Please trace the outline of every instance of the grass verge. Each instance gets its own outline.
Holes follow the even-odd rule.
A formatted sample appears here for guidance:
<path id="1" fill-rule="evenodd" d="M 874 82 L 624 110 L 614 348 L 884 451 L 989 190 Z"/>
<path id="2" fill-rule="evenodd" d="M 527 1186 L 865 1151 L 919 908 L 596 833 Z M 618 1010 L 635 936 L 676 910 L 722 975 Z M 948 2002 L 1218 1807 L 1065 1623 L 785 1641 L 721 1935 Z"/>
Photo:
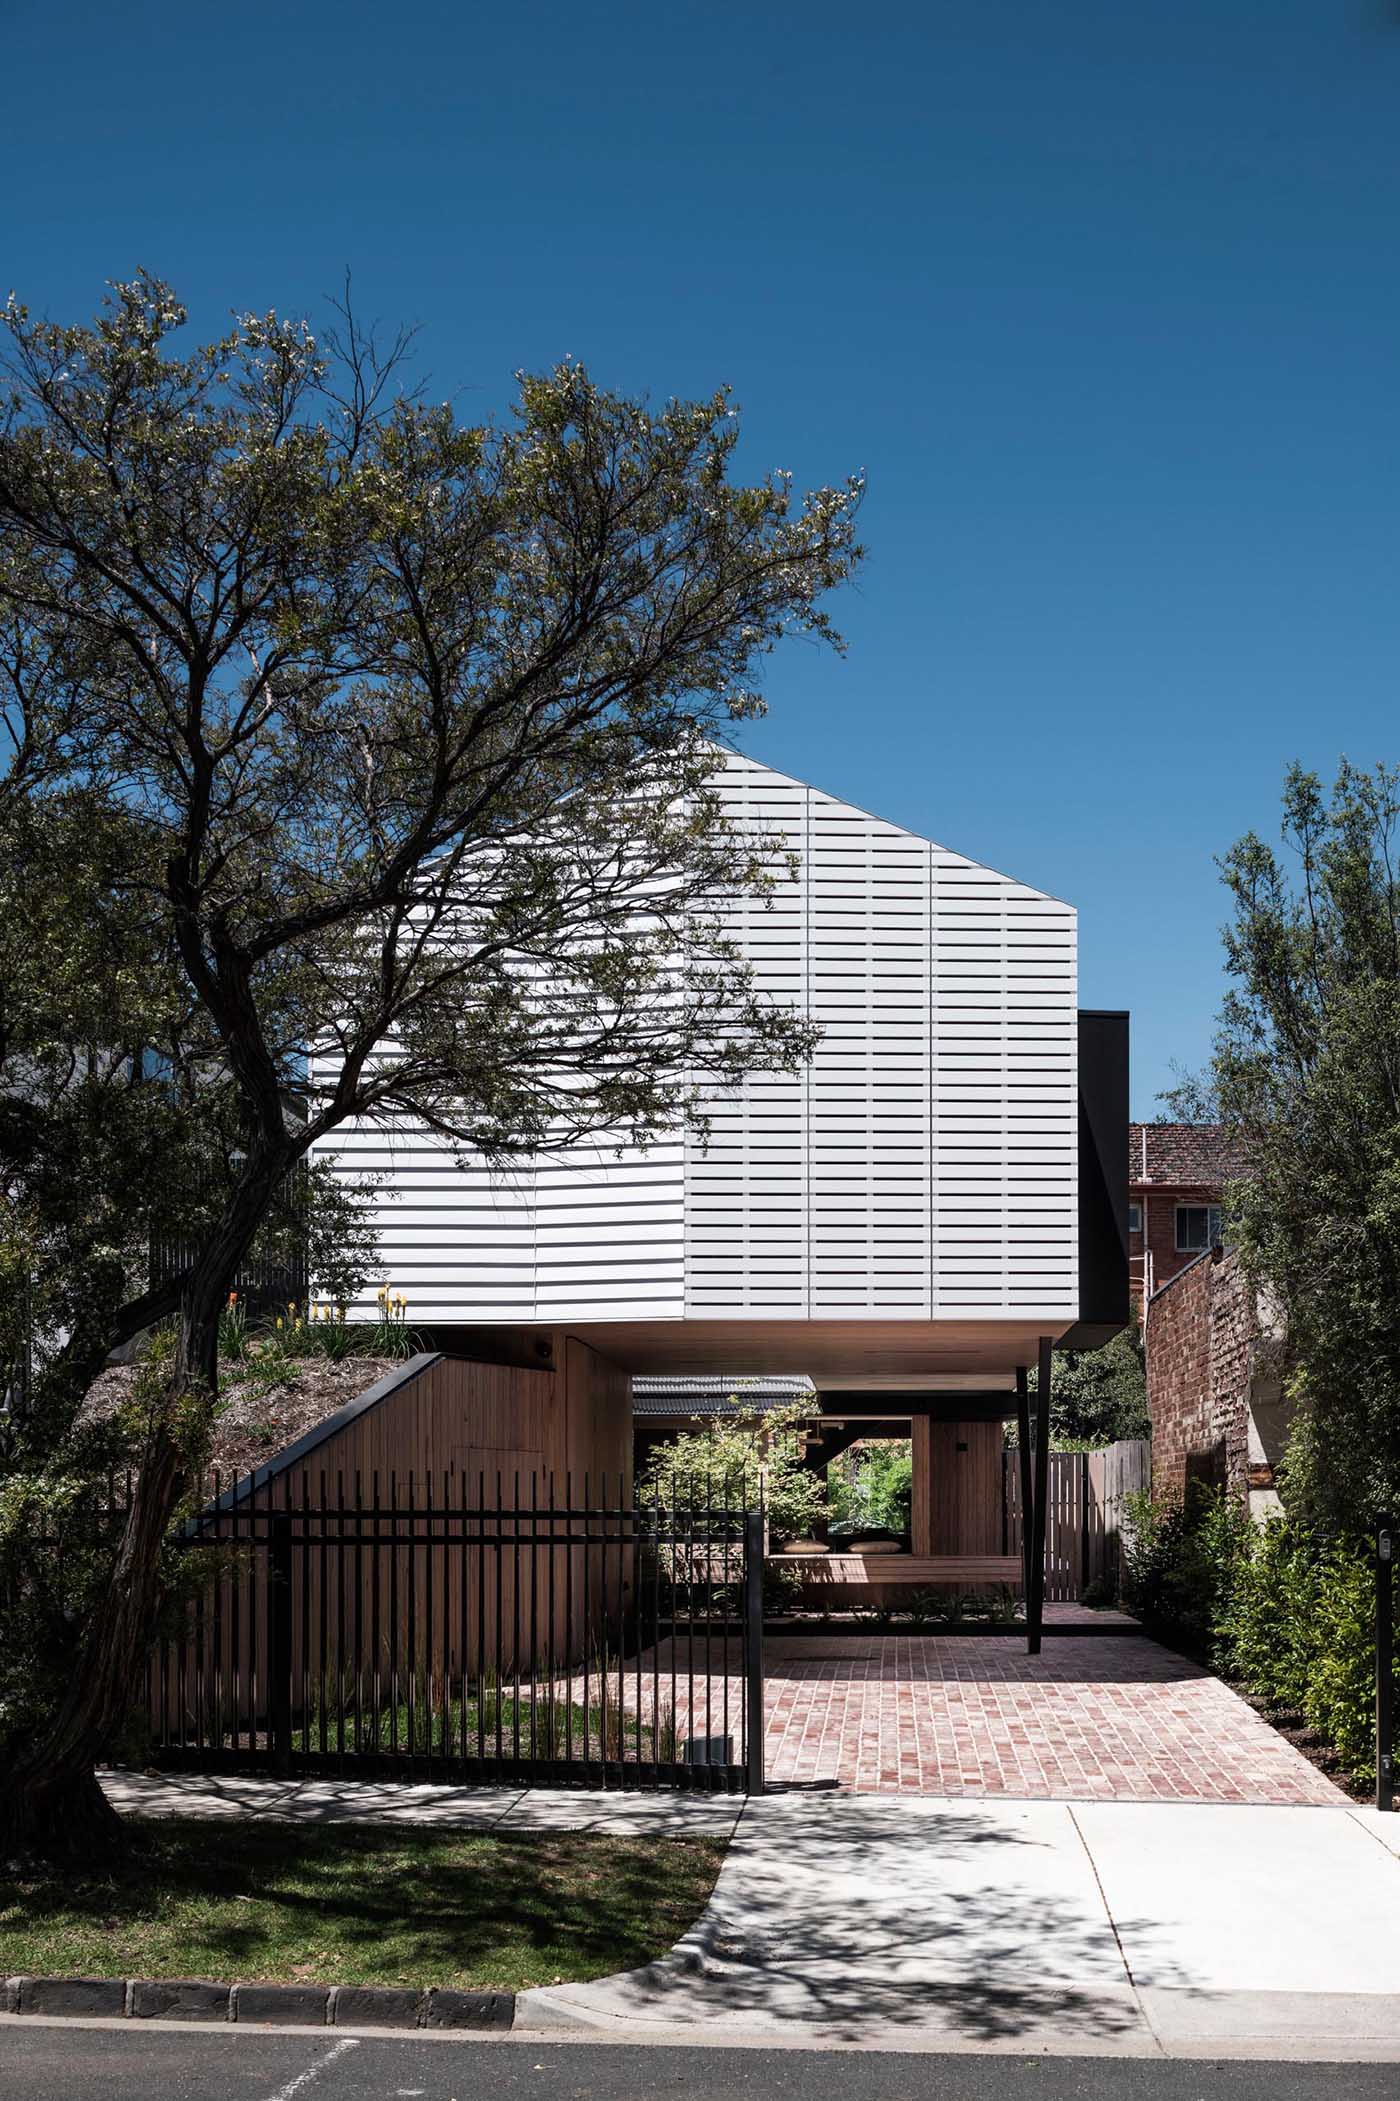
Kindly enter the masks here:
<path id="1" fill-rule="evenodd" d="M 514 1988 L 591 1978 L 644 1963 L 665 1952 L 693 1921 L 709 1897 L 725 1847 L 721 1840 L 631 1839 L 579 1834 L 513 1836 L 170 1819 L 132 1823 L 129 1854 L 82 1874 L 67 1870 L 0 1870 L 0 1974 L 206 1977 L 222 1981 Z"/>

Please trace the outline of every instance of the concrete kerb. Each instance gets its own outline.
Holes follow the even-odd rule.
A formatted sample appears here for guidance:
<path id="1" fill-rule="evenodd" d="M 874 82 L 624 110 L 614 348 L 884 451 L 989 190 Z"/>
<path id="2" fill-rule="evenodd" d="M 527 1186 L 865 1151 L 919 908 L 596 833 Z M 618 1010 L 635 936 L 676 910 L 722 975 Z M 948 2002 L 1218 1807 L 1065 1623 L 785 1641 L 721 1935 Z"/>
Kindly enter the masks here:
<path id="1" fill-rule="evenodd" d="M 470 1991 L 441 1988 L 408 1991 L 381 1987 L 229 1984 L 200 1980 L 160 1980 L 13 1976 L 0 1982 L 0 2010 L 9 2015 L 86 2019 L 107 2018 L 288 2028 L 344 2027 L 406 2030 L 507 2031 L 514 2025 L 517 1995 L 512 1991 Z"/>

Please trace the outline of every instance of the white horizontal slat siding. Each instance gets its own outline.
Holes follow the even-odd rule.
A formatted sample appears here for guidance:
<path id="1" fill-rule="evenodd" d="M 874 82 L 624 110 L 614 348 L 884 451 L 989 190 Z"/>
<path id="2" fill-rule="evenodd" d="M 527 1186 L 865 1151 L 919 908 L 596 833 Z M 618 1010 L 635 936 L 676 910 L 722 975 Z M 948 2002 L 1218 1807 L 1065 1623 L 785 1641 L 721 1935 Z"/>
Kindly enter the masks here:
<path id="1" fill-rule="evenodd" d="M 321 1149 L 349 1179 L 368 1174 L 380 1177 L 371 1202 L 379 1234 L 382 1276 L 408 1299 L 408 1323 L 437 1321 L 488 1322 L 533 1321 L 535 1297 L 534 1165 L 525 1161 L 500 1174 L 481 1167 L 458 1168 L 446 1147 L 426 1129 L 396 1129 L 391 1143 L 375 1129 L 349 1124 Z M 374 1312 L 373 1281 L 355 1311 L 363 1316 Z"/>
<path id="2" fill-rule="evenodd" d="M 776 1320 L 808 1317 L 808 1259 L 807 1074 L 754 1074 L 738 1092 L 710 1099 L 708 1145 L 687 1141 L 685 1164 L 686 1257 L 685 1310 L 694 1318 L 716 1318 L 737 1312 Z M 745 896 L 732 900 L 728 911 L 762 994 L 801 1013 L 808 1005 L 808 959 L 805 866 L 807 851 L 807 788 L 750 761 L 735 757 L 726 765 L 718 785 L 727 815 L 737 827 L 760 838 L 774 836 L 785 842 L 771 865 L 774 888 L 767 901 Z M 803 857 L 796 876 L 783 859 L 788 847 Z"/>
<path id="3" fill-rule="evenodd" d="M 935 1314 L 950 1318 L 1012 1314 L 1074 1317 L 1077 1295 L 1077 976 L 1075 915 L 1070 907 L 936 846 L 931 849 L 935 1038 L 933 1064 L 934 1124 L 930 1211 L 935 1244 Z"/>
<path id="4" fill-rule="evenodd" d="M 1077 956 L 1073 908 L 742 757 L 727 760 L 716 784 L 732 820 L 761 834 L 777 834 L 801 856 L 796 880 L 777 859 L 771 900 L 733 899 L 729 915 L 763 992 L 816 1018 L 825 1031 L 811 1066 L 797 1075 L 759 1075 L 709 1104 L 710 1138 L 617 1153 L 600 1148 L 520 1165 L 504 1175 L 459 1167 L 427 1132 L 341 1131 L 331 1147 L 349 1172 L 382 1171 L 377 1207 L 386 1276 L 409 1297 L 409 1320 L 505 1322 L 627 1319 L 1040 1318 L 1064 1324 L 1077 1316 Z"/>
<path id="5" fill-rule="evenodd" d="M 1076 1316 L 1077 988 L 1073 909 L 742 757 L 727 763 L 719 789 L 734 818 L 781 829 L 802 855 L 801 926 L 785 903 L 780 971 L 774 933 L 752 906 L 740 921 L 746 946 L 777 995 L 788 997 L 805 953 L 805 1004 L 825 1033 L 803 1084 L 752 1080 L 717 1116 L 710 1150 L 687 1149 L 687 1311 L 693 1317 L 913 1317 Z"/>
<path id="6" fill-rule="evenodd" d="M 640 1150 L 631 1146 L 620 1153 L 596 1146 L 538 1162 L 535 1180 L 535 1318 L 539 1320 L 676 1318 L 683 1307 L 684 1251 L 683 1147 L 676 1142 Z"/>
<path id="7" fill-rule="evenodd" d="M 811 1011 L 825 1029 L 811 1069 L 808 1094 L 811 1225 L 811 1309 L 814 1317 L 875 1314 L 928 1317 L 931 1309 L 931 1242 L 929 1229 L 931 1004 L 929 958 L 929 850 L 926 842 L 811 789 L 808 810 L 810 849 L 805 871 L 809 920 Z"/>

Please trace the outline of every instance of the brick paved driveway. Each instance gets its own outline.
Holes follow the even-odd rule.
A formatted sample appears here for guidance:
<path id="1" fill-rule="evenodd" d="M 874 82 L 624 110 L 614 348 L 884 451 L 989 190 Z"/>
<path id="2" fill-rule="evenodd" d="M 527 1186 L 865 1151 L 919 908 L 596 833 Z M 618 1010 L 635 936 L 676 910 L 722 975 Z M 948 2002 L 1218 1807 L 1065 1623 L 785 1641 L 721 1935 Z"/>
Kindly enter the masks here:
<path id="1" fill-rule="evenodd" d="M 769 1637 L 765 1642 L 768 1779 L 774 1783 L 832 1781 L 863 1790 L 967 1796 L 1336 1805 L 1341 1792 L 1220 1681 L 1141 1635 L 1049 1635 L 1036 1659 L 1016 1637 L 863 1635 Z"/>

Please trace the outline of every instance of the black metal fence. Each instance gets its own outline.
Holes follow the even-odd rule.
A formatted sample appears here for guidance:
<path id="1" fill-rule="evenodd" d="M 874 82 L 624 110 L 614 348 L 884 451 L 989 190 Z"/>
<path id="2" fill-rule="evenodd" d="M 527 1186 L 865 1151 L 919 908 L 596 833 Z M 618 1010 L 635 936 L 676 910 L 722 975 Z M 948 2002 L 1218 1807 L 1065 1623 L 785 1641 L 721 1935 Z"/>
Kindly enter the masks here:
<path id="1" fill-rule="evenodd" d="M 574 1482 L 467 1479 L 287 1473 L 220 1491 L 185 1531 L 186 1597 L 149 1665 L 145 1701 L 157 1762 L 188 1768 L 628 1787 L 763 1791 L 762 1514 L 721 1499 L 640 1502 Z"/>

